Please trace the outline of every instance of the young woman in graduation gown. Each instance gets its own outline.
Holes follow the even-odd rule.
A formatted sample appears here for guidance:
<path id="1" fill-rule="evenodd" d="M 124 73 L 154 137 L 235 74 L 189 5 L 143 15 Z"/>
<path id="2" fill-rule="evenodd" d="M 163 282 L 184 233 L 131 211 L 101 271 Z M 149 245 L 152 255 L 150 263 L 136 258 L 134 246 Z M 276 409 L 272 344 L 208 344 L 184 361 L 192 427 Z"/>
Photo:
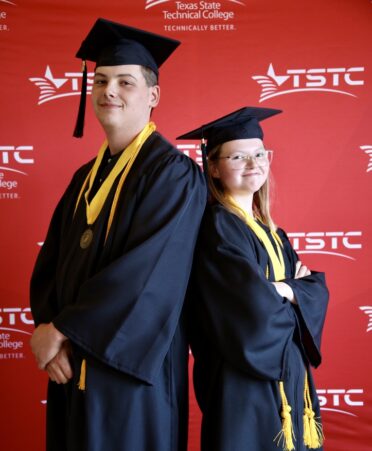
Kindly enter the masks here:
<path id="1" fill-rule="evenodd" d="M 321 364 L 320 343 L 328 299 L 328 292 L 323 273 L 310 270 L 300 261 L 283 230 L 275 226 L 269 212 L 269 175 L 271 151 L 265 151 L 260 121 L 281 111 L 258 108 L 244 108 L 180 137 L 194 139 L 202 137 L 207 138 L 208 173 L 211 202 L 204 216 L 195 256 L 195 264 L 189 298 L 191 343 L 194 356 L 194 384 L 196 396 L 203 415 L 201 446 L 202 451 L 274 451 L 281 447 L 286 450 L 322 449 L 323 438 L 318 401 L 310 369 Z"/>

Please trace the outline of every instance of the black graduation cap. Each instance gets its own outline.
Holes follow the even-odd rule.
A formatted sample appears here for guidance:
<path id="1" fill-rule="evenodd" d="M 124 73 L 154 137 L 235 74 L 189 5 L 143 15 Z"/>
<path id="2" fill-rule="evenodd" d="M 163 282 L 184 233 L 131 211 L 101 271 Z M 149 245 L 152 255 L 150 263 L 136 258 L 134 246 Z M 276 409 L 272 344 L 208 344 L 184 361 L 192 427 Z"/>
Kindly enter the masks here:
<path id="1" fill-rule="evenodd" d="M 176 139 L 196 139 L 207 140 L 206 151 L 207 153 L 217 145 L 233 140 L 241 139 L 258 138 L 263 139 L 263 130 L 258 122 L 282 112 L 281 110 L 255 107 L 244 107 L 204 125 L 194 130 L 177 137 Z"/>
<path id="2" fill-rule="evenodd" d="M 154 73 L 158 75 L 158 69 L 180 44 L 180 41 L 128 26 L 105 19 L 99 17 L 82 43 L 76 55 L 83 60 L 83 78 L 81 96 L 78 117 L 74 133 L 74 137 L 81 137 L 83 133 L 86 100 L 87 70 L 85 62 L 87 60 L 95 62 L 97 67 L 135 64 L 150 68 Z"/>

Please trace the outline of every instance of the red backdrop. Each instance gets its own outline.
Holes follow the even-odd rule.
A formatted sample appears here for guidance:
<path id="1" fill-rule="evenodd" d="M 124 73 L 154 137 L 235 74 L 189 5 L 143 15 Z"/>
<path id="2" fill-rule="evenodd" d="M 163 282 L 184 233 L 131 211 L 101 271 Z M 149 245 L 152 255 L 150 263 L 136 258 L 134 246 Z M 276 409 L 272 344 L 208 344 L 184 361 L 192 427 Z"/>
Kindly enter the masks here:
<path id="1" fill-rule="evenodd" d="M 12 451 L 40 451 L 44 449 L 45 375 L 36 369 L 28 343 L 33 326 L 28 306 L 28 285 L 31 271 L 55 205 L 76 168 L 96 154 L 104 135 L 89 107 L 85 138 L 78 140 L 71 137 L 76 115 L 80 83 L 80 62 L 73 56 L 98 15 L 180 39 L 183 43 L 161 70 L 162 99 L 154 117 L 159 130 L 173 142 L 178 134 L 245 105 L 255 105 L 283 109 L 284 113 L 264 124 L 267 146 L 275 150 L 273 169 L 276 181 L 274 216 L 277 222 L 289 232 L 294 245 L 308 266 L 326 271 L 331 292 L 331 301 L 323 341 L 324 363 L 315 374 L 323 411 L 327 451 L 372 450 L 372 382 L 371 376 L 372 306 L 370 276 L 371 254 L 372 113 L 372 2 L 368 0 L 314 0 L 307 2 L 292 0 L 222 0 L 218 1 L 158 0 L 0 0 L 0 74 L 2 110 L 0 144 L 0 368 L 0 397 L 1 401 L 0 448 Z M 191 392 L 190 451 L 197 451 L 200 415 Z M 198 143 L 177 142 L 180 149 L 199 161 Z"/>

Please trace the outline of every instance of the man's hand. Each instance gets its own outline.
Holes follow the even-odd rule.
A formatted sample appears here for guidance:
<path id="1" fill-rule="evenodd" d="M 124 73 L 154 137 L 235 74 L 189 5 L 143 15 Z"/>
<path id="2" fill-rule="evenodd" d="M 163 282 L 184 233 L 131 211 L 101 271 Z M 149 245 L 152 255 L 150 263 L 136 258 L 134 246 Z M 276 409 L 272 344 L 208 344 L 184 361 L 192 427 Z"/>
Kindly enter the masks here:
<path id="1" fill-rule="evenodd" d="M 72 378 L 73 374 L 70 362 L 71 348 L 70 343 L 67 339 L 63 344 L 60 350 L 54 358 L 47 364 L 46 369 L 48 373 L 50 379 L 58 384 L 64 384 L 68 382 Z"/>
<path id="2" fill-rule="evenodd" d="M 60 350 L 62 346 L 63 342 L 67 340 L 67 337 L 66 337 L 54 327 L 53 322 L 48 324 L 40 324 L 35 330 L 31 338 L 30 344 L 35 357 L 39 368 L 44 370 L 46 366 L 57 354 Z"/>

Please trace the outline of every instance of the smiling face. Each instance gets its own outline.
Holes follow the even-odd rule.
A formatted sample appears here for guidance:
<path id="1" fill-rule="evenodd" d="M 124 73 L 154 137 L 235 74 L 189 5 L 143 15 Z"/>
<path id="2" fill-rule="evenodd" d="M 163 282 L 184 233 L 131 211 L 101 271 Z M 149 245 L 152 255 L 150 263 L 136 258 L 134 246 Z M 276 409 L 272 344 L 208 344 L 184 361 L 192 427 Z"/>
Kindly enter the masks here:
<path id="1" fill-rule="evenodd" d="M 265 151 L 262 140 L 257 138 L 250 139 L 242 139 L 225 142 L 221 147 L 217 158 L 209 162 L 211 176 L 218 179 L 226 192 L 233 196 L 252 196 L 263 186 L 269 175 L 269 161 L 265 164 L 258 163 L 252 158 L 248 158 L 244 160 L 244 164 L 240 164 L 241 168 L 237 170 L 233 162 L 234 157 L 238 159 L 246 156 L 255 157 Z"/>
<path id="2" fill-rule="evenodd" d="M 92 93 L 92 100 L 95 113 L 102 126 L 106 131 L 125 128 L 125 129 L 139 132 L 149 121 L 151 110 L 158 105 L 160 94 L 160 89 L 158 85 L 148 87 L 140 65 L 122 65 L 120 66 L 102 66 L 96 68 Z"/>

